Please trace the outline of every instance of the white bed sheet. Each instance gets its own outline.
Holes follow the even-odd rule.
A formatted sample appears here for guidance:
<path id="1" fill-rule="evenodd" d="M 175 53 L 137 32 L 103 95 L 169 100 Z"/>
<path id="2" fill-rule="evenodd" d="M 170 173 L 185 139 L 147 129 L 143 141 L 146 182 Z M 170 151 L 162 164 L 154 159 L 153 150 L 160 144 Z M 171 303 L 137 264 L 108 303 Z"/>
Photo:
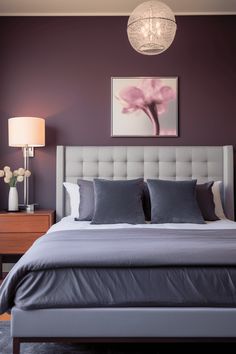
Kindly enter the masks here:
<path id="1" fill-rule="evenodd" d="M 48 231 L 48 233 L 58 231 L 68 230 L 91 229 L 108 229 L 131 228 L 154 228 L 158 229 L 162 228 L 171 229 L 202 229 L 200 230 L 209 229 L 236 229 L 236 222 L 227 219 L 217 220 L 219 221 L 206 222 L 206 224 L 201 224 L 179 223 L 152 224 L 138 224 L 134 225 L 128 224 L 111 224 L 93 225 L 88 221 L 74 221 L 74 217 L 68 216 L 62 219 L 51 227 Z"/>

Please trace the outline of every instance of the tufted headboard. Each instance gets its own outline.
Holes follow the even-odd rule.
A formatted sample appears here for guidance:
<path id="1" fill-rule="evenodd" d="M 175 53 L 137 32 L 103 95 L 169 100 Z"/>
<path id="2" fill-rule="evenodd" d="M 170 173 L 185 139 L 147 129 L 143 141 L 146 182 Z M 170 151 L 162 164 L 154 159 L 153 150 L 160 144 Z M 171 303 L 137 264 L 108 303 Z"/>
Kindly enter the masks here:
<path id="1" fill-rule="evenodd" d="M 77 182 L 77 178 L 92 179 L 96 177 L 110 179 L 128 179 L 141 177 L 148 178 L 156 178 L 174 180 L 178 180 L 197 179 L 199 184 L 211 180 L 219 180 L 223 181 L 223 187 L 222 194 L 225 212 L 228 218 L 234 220 L 234 193 L 233 170 L 233 146 L 181 146 L 176 147 L 156 146 L 71 146 L 57 146 L 57 169 L 56 198 L 57 220 L 69 214 L 69 205 L 63 185 L 64 181 L 75 183 Z"/>

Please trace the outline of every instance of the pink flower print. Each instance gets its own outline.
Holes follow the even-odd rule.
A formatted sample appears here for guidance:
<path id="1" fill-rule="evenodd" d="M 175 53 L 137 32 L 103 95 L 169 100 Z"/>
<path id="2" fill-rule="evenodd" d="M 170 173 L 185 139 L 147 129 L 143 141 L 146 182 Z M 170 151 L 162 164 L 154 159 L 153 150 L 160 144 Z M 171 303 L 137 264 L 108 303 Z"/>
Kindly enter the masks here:
<path id="1" fill-rule="evenodd" d="M 153 127 L 153 136 L 160 136 L 160 130 L 159 115 L 163 114 L 168 108 L 168 101 L 175 99 L 175 92 L 171 87 L 162 85 L 162 81 L 159 79 L 149 78 L 147 79 L 143 79 L 140 84 L 139 87 L 135 86 L 128 86 L 124 88 L 119 92 L 119 96 L 117 97 L 123 106 L 122 113 L 131 113 L 138 110 L 141 110 L 145 113 L 152 123 Z"/>

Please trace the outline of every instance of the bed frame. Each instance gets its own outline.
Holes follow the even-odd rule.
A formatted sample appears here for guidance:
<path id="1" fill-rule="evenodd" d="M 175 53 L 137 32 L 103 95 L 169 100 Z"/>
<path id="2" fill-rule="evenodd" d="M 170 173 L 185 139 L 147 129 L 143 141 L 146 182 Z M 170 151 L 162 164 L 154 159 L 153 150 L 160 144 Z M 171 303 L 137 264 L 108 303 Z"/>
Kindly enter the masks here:
<path id="1" fill-rule="evenodd" d="M 58 341 L 77 342 L 129 342 L 198 341 L 236 341 L 236 308 L 140 308 L 45 309 L 41 310 L 25 311 L 13 308 L 12 312 L 11 331 L 13 339 L 13 354 L 20 354 L 20 342 L 37 342 L 41 341 L 54 342 Z M 56 194 L 57 221 L 70 213 L 69 204 L 62 185 L 63 181 L 76 182 L 78 178 L 92 179 L 96 177 L 109 179 L 156 178 L 175 180 L 197 179 L 199 183 L 211 180 L 219 180 L 223 181 L 222 196 L 225 212 L 228 218 L 234 220 L 233 146 L 210 146 L 167 147 L 157 146 L 151 147 L 145 146 L 110 146 L 102 147 L 94 146 L 90 147 L 78 146 L 57 146 L 57 171 Z"/>

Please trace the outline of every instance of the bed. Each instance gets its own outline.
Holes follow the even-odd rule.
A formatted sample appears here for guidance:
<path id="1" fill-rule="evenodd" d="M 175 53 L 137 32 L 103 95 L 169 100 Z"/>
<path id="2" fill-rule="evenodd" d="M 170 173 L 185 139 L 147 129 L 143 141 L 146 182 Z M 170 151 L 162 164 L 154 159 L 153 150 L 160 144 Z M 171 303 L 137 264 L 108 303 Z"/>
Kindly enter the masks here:
<path id="1" fill-rule="evenodd" d="M 25 273 L 18 269 L 22 280 L 18 289 L 24 288 L 25 275 L 33 286 L 27 294 L 20 293 L 12 310 L 11 332 L 14 340 L 14 354 L 18 354 L 20 350 L 20 343 L 27 341 L 49 341 L 66 340 L 72 342 L 147 341 L 232 340 L 236 339 L 236 268 L 234 263 L 236 242 L 236 229 L 234 217 L 233 146 L 193 147 L 84 147 L 57 146 L 57 223 L 50 229 L 46 238 L 52 258 L 56 259 L 59 253 L 65 258 L 66 242 L 62 234 L 70 230 L 71 240 L 71 261 L 79 253 L 81 262 L 85 253 L 91 254 L 89 266 L 79 263 L 70 276 L 64 278 L 63 284 L 55 283 L 60 294 L 62 287 L 73 283 L 73 279 L 82 279 L 86 285 L 84 289 L 89 287 L 89 279 L 94 278 L 92 271 L 96 270 L 97 288 L 85 294 L 85 302 L 77 303 L 75 307 L 59 305 L 54 308 L 44 305 L 42 292 L 35 302 L 43 300 L 39 309 L 32 306 L 32 297 L 34 285 L 32 274 L 37 271 Z M 91 225 L 89 221 L 77 222 L 70 215 L 69 201 L 63 188 L 63 181 L 75 183 L 78 178 L 92 179 L 97 177 L 117 180 L 139 178 L 157 178 L 171 180 L 189 180 L 196 179 L 201 183 L 212 180 L 223 182 L 222 198 L 227 219 L 212 222 L 202 225 L 184 224 L 134 225 Z M 158 301 L 150 296 L 155 290 L 148 292 L 151 278 L 163 285 Z M 160 240 L 157 248 L 155 235 L 158 228 L 162 238 L 169 240 L 169 246 L 162 249 Z M 97 302 L 101 295 L 98 290 L 103 286 L 109 289 L 104 306 Z M 145 253 L 145 263 L 135 263 L 135 267 L 125 272 L 128 265 L 120 262 L 123 256 L 123 262 L 140 262 L 142 252 Z M 219 287 L 222 291 L 217 295 L 218 284 L 217 279 L 221 272 L 226 272 L 223 277 L 229 281 Z M 215 290 L 215 296 L 206 301 L 208 294 L 206 290 L 209 279 Z M 128 300 L 123 295 L 128 292 L 127 283 L 134 285 L 135 290 Z M 188 244 L 177 253 L 175 249 L 184 237 Z M 200 290 L 190 286 L 194 276 L 195 281 L 204 284 Z M 177 281 L 182 282 L 179 290 L 173 278 L 174 264 L 179 266 L 175 273 Z M 206 266 L 203 255 L 207 248 L 212 251 Z M 158 265 L 152 260 L 166 253 L 165 260 Z M 166 302 L 166 289 L 167 283 L 172 285 L 172 292 Z M 148 241 L 159 250 L 153 255 L 147 246 Z M 84 238 L 89 238 L 96 251 L 91 252 Z M 34 245 L 35 255 L 41 251 L 41 240 Z M 147 286 L 142 287 L 139 282 L 140 271 L 143 275 Z M 189 290 L 195 298 L 190 301 L 184 301 Z M 73 253 L 78 241 L 77 229 L 80 233 L 80 247 Z M 123 290 L 119 294 L 114 284 L 114 278 Z M 119 244 L 113 249 L 106 251 L 107 241 L 112 245 Z M 118 242 L 125 229 L 127 240 Z M 128 261 L 124 256 L 128 248 L 130 253 Z M 63 252 L 54 252 L 58 249 L 60 241 Z M 29 308 L 23 308 L 22 303 L 26 304 L 29 299 Z M 202 268 L 201 276 L 196 272 L 196 268 Z M 149 306 L 144 301 L 145 297 L 149 297 Z M 195 248 L 196 236 L 200 240 Z M 42 274 L 53 274 L 47 270 Z M 41 278 L 42 284 L 48 279 Z"/>

